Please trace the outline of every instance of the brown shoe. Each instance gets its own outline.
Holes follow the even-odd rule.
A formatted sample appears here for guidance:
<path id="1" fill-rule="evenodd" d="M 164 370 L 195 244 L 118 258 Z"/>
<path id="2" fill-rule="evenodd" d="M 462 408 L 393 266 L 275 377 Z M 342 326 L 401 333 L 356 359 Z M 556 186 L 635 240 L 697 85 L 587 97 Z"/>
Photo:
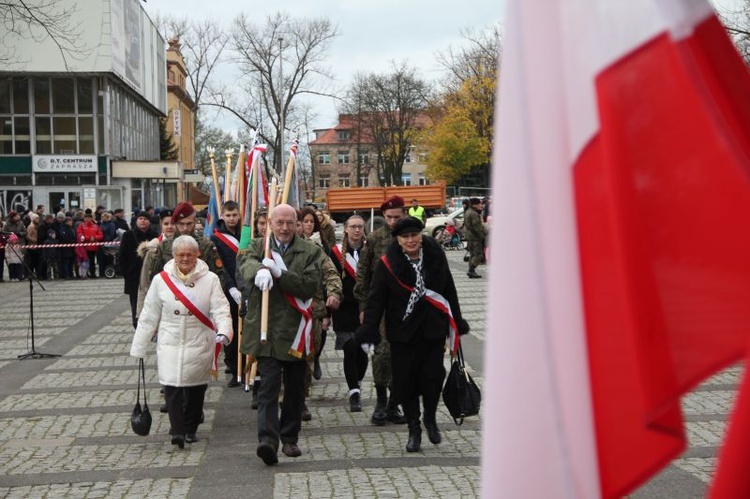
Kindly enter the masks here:
<path id="1" fill-rule="evenodd" d="M 302 453 L 297 444 L 293 443 L 285 443 L 282 447 L 282 453 L 289 457 L 295 458 L 301 456 Z"/>

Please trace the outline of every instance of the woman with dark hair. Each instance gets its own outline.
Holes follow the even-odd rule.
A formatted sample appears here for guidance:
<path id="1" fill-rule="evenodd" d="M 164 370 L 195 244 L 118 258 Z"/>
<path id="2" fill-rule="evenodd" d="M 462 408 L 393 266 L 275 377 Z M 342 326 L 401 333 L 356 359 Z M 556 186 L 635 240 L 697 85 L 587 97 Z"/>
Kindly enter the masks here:
<path id="1" fill-rule="evenodd" d="M 397 402 L 403 405 L 409 431 L 406 452 L 419 452 L 421 444 L 421 430 L 419 400 L 421 395 L 424 411 L 424 422 L 430 442 L 437 445 L 442 440 L 436 421 L 436 412 L 445 375 L 443 360 L 447 338 L 453 349 L 457 343 L 456 334 L 467 334 L 469 326 L 462 317 L 455 286 L 445 253 L 434 239 L 421 234 L 423 226 L 419 220 L 407 216 L 397 222 L 392 231 L 395 240 L 389 245 L 384 256 L 376 262 L 362 325 L 357 333 L 357 341 L 363 345 L 380 343 L 379 325 L 384 314 L 387 340 L 390 344 L 393 390 Z"/>
<path id="2" fill-rule="evenodd" d="M 332 320 L 336 336 L 335 349 L 344 351 L 344 372 L 349 391 L 350 412 L 361 412 L 361 382 L 365 375 L 368 364 L 368 359 L 367 355 L 357 342 L 355 337 L 355 333 L 360 324 L 359 319 L 359 301 L 355 298 L 353 290 L 356 282 L 357 268 L 360 253 L 366 243 L 364 233 L 365 224 L 363 218 L 358 215 L 352 215 L 345 222 L 342 242 L 332 247 L 333 261 L 342 279 L 343 297 L 339 309 L 333 313 Z"/>

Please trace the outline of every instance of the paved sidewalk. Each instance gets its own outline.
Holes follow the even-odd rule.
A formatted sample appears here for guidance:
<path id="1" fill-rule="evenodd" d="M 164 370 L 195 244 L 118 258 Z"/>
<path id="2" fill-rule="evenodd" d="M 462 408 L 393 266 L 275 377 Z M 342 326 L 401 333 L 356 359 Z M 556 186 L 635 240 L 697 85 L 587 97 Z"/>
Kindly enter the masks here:
<path id="1" fill-rule="evenodd" d="M 479 496 L 481 418 L 472 418 L 457 428 L 441 404 L 438 419 L 445 441 L 436 447 L 425 440 L 421 454 L 405 453 L 406 426 L 373 427 L 369 422 L 375 399 L 369 371 L 364 381 L 364 413 L 349 414 L 341 357 L 329 340 L 323 355 L 323 379 L 314 383 L 309 404 L 314 420 L 304 424 L 299 443 L 304 455 L 294 460 L 281 455 L 278 466 L 266 467 L 256 456 L 256 413 L 250 409 L 250 395 L 237 388 L 226 388 L 224 379 L 211 384 L 207 393 L 204 424 L 199 428 L 200 441 L 181 451 L 169 444 L 167 416 L 157 412 L 161 402 L 153 352 L 147 359 L 148 396 L 155 422 L 149 437 L 134 436 L 128 424 L 137 380 L 136 362 L 128 355 L 132 334 L 127 297 L 122 294 L 122 280 L 96 280 L 45 282 L 46 292 L 35 286 L 35 349 L 40 352 L 63 354 L 59 358 L 18 360 L 17 356 L 30 351 L 28 283 L 0 283 L 0 459 L 0 498 L 131 498 L 297 497 L 466 498 Z M 690 446 L 683 457 L 630 497 L 686 499 L 704 497 L 742 369 L 735 367 L 712 378 L 683 400 Z M 448 252 L 465 317 L 472 325 L 472 334 L 464 339 L 467 361 L 481 387 L 488 279 L 468 280 L 462 252 Z"/>

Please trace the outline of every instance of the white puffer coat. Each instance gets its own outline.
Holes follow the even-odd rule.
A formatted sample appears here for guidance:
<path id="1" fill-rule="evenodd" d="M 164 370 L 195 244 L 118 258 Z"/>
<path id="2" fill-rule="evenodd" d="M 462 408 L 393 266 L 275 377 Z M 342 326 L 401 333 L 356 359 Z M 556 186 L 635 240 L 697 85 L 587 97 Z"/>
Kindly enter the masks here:
<path id="1" fill-rule="evenodd" d="M 209 271 L 207 264 L 198 258 L 196 265 L 196 270 L 186 284 L 194 295 L 194 303 L 207 314 L 217 328 L 216 333 L 202 323 L 177 299 L 160 275 L 155 276 L 146 295 L 144 307 L 138 319 L 138 325 L 131 348 L 131 356 L 138 358 L 144 357 L 154 333 L 158 330 L 157 349 L 157 358 L 159 381 L 162 385 L 181 387 L 203 385 L 209 382 L 215 347 L 215 336 L 217 332 L 231 339 L 233 334 L 229 305 L 223 292 L 217 275 Z M 177 279 L 175 262 L 171 259 L 164 267 L 165 271 Z"/>

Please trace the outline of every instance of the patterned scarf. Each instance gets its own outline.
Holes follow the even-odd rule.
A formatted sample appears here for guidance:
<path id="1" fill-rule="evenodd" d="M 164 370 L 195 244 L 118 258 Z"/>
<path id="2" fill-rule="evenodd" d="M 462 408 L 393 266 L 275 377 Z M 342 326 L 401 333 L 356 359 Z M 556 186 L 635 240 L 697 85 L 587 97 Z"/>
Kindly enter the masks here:
<path id="1" fill-rule="evenodd" d="M 420 248 L 419 258 L 415 261 L 411 260 L 407 254 L 403 253 L 409 263 L 410 263 L 416 274 L 416 283 L 414 288 L 410 295 L 404 316 L 402 320 L 406 320 L 413 310 L 416 304 L 425 293 L 424 277 L 422 272 L 423 252 L 422 248 Z"/>

